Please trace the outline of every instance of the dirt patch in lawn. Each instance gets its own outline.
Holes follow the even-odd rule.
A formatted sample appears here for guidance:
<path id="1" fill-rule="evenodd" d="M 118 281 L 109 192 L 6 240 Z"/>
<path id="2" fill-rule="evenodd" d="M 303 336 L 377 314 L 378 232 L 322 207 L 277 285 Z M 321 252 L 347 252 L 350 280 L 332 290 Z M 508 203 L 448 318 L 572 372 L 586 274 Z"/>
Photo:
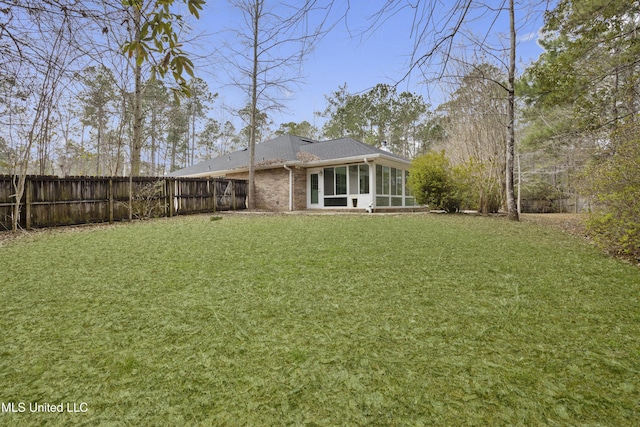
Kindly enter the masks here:
<path id="1" fill-rule="evenodd" d="M 111 228 L 128 224 L 133 224 L 128 222 L 118 222 L 113 224 L 103 223 L 97 223 L 79 224 L 66 226 L 39 228 L 28 230 L 20 229 L 17 233 L 13 233 L 10 231 L 0 231 L 0 247 L 14 241 L 32 238 L 43 235 L 47 235 L 67 233 L 87 232 L 99 230 L 107 228 Z"/>
<path id="2" fill-rule="evenodd" d="M 586 237 L 586 228 L 585 226 L 586 214 L 564 213 L 546 213 L 544 214 L 521 214 L 520 218 L 523 221 L 536 223 L 552 227 L 571 234 L 582 237 Z"/>

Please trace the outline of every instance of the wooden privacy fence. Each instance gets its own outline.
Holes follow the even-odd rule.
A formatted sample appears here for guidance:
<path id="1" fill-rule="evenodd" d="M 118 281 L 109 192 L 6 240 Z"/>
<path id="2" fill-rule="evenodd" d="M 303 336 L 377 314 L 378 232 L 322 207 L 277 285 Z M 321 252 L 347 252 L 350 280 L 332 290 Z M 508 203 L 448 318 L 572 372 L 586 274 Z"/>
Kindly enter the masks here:
<path id="1" fill-rule="evenodd" d="M 145 218 L 191 214 L 224 210 L 235 210 L 246 209 L 247 182 L 243 180 L 233 180 L 217 178 L 185 178 L 133 177 L 131 191 L 129 177 L 81 177 L 27 176 L 25 183 L 25 191 L 20 204 L 19 225 L 24 228 L 57 226 L 90 223 L 122 221 L 131 218 Z M 13 209 L 15 205 L 15 197 L 14 176 L 0 175 L 0 231 L 11 229 Z"/>

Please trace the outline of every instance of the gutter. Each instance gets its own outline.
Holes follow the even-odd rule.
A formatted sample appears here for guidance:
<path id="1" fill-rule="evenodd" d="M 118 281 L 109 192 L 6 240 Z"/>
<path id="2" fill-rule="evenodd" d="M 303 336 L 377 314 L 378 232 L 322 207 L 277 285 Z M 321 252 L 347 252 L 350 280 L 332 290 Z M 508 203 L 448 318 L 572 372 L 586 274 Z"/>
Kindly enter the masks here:
<path id="1" fill-rule="evenodd" d="M 285 169 L 289 171 L 289 211 L 293 211 L 293 170 L 285 164 L 283 166 Z"/>

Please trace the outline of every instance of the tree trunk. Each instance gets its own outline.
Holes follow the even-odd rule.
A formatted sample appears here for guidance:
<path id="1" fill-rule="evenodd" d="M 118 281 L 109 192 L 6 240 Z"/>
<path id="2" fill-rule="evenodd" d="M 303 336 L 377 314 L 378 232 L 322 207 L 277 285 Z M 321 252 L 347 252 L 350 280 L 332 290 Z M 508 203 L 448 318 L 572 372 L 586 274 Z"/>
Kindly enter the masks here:
<path id="1" fill-rule="evenodd" d="M 142 136 L 142 110 L 141 105 L 142 89 L 141 76 L 142 72 L 139 60 L 140 53 L 137 50 L 135 55 L 134 76 L 135 81 L 133 107 L 133 134 L 130 157 L 131 164 L 130 173 L 133 176 L 140 176 Z M 141 36 L 140 32 L 141 26 L 141 14 L 140 5 L 134 4 L 134 11 L 135 41 L 141 42 Z"/>
<path id="2" fill-rule="evenodd" d="M 249 174 L 248 209 L 252 210 L 256 208 L 255 195 L 255 158 L 256 130 L 257 122 L 256 118 L 257 112 L 257 91 L 258 65 L 259 21 L 261 5 L 262 0 L 255 0 L 254 16 L 253 23 L 253 60 L 251 98 L 250 131 L 249 152 L 250 155 Z"/>
<path id="3" fill-rule="evenodd" d="M 26 178 L 28 170 L 30 155 L 34 140 L 36 131 L 35 130 L 38 123 L 41 121 L 42 109 L 45 104 L 41 97 L 41 99 L 37 108 L 36 115 L 27 136 L 27 143 L 23 154 L 18 166 L 18 175 L 14 175 L 13 182 L 15 191 L 14 195 L 15 199 L 15 203 L 13 207 L 12 222 L 12 232 L 17 232 L 19 227 L 20 205 L 22 198 L 24 194 Z M 43 84 L 42 90 L 44 93 L 45 87 Z M 40 96 L 44 98 L 45 94 Z"/>
<path id="4" fill-rule="evenodd" d="M 156 155 L 157 148 L 156 145 L 156 127 L 157 115 L 155 109 L 152 109 L 151 124 L 151 173 L 153 176 L 157 176 Z"/>
<path id="5" fill-rule="evenodd" d="M 194 107 L 194 111 L 192 112 L 191 123 L 191 129 L 190 133 L 191 141 L 191 154 L 189 166 L 194 165 L 195 161 L 195 142 L 196 132 L 195 130 L 196 120 L 195 105 Z"/>
<path id="6" fill-rule="evenodd" d="M 508 109 L 507 107 L 508 120 L 506 152 L 506 187 L 507 213 L 508 219 L 518 221 L 519 218 L 515 196 L 514 185 L 514 167 L 515 145 L 515 72 L 516 50 L 515 11 L 514 10 L 514 0 L 510 0 L 509 4 L 510 28 L 510 56 L 508 78 Z"/>

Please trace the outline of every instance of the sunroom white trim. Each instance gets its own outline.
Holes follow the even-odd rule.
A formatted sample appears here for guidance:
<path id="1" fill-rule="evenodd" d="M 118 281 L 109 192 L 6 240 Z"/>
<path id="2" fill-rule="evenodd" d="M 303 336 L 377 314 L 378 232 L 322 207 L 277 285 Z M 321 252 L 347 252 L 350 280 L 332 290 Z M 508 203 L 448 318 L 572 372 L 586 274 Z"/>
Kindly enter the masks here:
<path id="1" fill-rule="evenodd" d="M 350 159 L 357 162 L 338 162 L 318 164 L 314 167 L 307 167 L 307 209 L 360 209 L 370 211 L 375 208 L 392 208 L 415 207 L 415 202 L 413 198 L 408 192 L 406 182 L 410 162 L 396 161 L 376 155 L 374 160 L 369 155 Z M 380 192 L 377 188 L 377 166 L 388 169 L 389 173 L 387 189 Z M 362 166 L 367 166 L 368 182 L 368 192 L 363 192 L 362 175 Z M 335 173 L 335 168 L 346 168 L 340 171 L 340 176 L 345 175 L 345 183 L 338 184 Z M 326 174 L 332 168 L 332 178 L 327 179 Z M 333 188 L 329 190 L 324 187 L 330 181 Z M 355 171 L 351 168 L 357 166 L 357 178 L 353 179 Z M 396 178 L 395 183 L 390 182 L 394 171 Z M 383 198 L 387 198 L 387 202 L 381 204 Z M 382 194 L 385 190 L 389 194 Z M 391 195 L 392 189 L 396 191 Z M 353 189 L 357 186 L 357 192 Z M 400 171 L 401 175 L 396 174 Z"/>

